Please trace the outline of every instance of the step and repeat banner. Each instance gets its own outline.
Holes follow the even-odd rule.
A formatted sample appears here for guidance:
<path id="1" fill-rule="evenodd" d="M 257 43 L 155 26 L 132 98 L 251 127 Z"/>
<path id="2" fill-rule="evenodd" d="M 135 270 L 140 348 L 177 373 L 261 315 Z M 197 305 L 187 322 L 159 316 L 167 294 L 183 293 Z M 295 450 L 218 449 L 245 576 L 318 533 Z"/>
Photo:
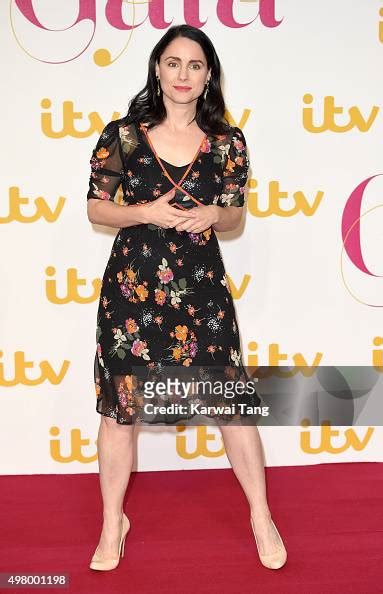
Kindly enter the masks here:
<path id="1" fill-rule="evenodd" d="M 96 411 L 93 365 L 96 346 L 96 316 L 101 280 L 117 230 L 91 224 L 87 218 L 86 203 L 92 149 L 106 122 L 126 114 L 129 99 L 145 85 L 150 50 L 171 25 L 186 23 L 202 29 L 212 39 L 223 67 L 223 85 L 229 121 L 244 131 L 251 163 L 244 222 L 238 231 L 218 234 L 238 317 L 245 365 L 304 367 L 313 372 L 320 366 L 368 366 L 383 375 L 383 168 L 382 157 L 383 107 L 383 1 L 219 0 L 155 0 L 140 2 L 116 0 L 12 0 L 1 2 L 2 104 L 3 118 L 1 191 L 1 302 L 0 383 L 1 397 L 0 472 L 6 474 L 97 472 L 97 435 L 100 418 Z M 354 418 L 345 426 L 319 425 L 306 418 L 294 426 L 259 426 L 267 465 L 299 465 L 351 461 L 383 461 L 383 433 L 380 421 L 363 425 Z M 135 468 L 141 470 L 217 468 L 229 466 L 218 426 L 170 427 L 139 427 Z"/>

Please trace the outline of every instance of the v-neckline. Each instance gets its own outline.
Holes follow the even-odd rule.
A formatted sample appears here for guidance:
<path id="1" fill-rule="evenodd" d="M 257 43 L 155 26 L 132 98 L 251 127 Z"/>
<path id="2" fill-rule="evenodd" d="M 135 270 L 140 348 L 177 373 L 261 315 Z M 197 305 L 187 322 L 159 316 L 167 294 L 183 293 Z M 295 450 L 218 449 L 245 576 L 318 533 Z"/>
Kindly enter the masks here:
<path id="1" fill-rule="evenodd" d="M 192 160 L 189 164 L 180 166 L 174 165 L 166 161 L 159 156 L 148 134 L 147 129 L 147 125 L 139 121 L 139 128 L 143 133 L 143 135 L 147 140 L 148 145 L 159 163 L 162 169 L 167 173 L 163 163 L 177 168 L 187 167 L 186 171 L 185 171 L 181 181 L 185 178 L 191 168 L 199 156 L 202 150 L 203 144 L 208 140 L 208 136 L 206 133 L 201 141 L 194 156 Z"/>
<path id="2" fill-rule="evenodd" d="M 187 191 L 183 188 L 181 188 L 181 185 L 189 173 L 193 165 L 201 153 L 204 142 L 210 138 L 206 133 L 205 136 L 202 140 L 194 156 L 193 160 L 189 163 L 180 180 L 177 182 L 174 181 L 164 165 L 161 159 L 158 155 L 147 133 L 146 126 L 141 122 L 139 122 L 138 127 L 142 136 L 146 138 L 147 144 L 158 162 L 164 174 L 174 186 L 180 190 L 198 205 L 203 203 L 195 198 Z M 181 208 L 185 208 L 183 207 L 180 205 Z"/>

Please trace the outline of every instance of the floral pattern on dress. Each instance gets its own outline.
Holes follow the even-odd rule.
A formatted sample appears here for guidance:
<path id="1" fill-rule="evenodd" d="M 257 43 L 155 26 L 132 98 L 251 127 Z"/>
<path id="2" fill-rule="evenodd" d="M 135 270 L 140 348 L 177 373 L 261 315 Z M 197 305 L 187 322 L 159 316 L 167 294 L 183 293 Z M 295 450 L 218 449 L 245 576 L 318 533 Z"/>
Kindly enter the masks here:
<path id="1" fill-rule="evenodd" d="M 236 314 L 217 237 L 212 226 L 198 234 L 149 224 L 136 224 L 120 228 L 115 238 L 103 276 L 97 318 L 96 345 L 94 376 L 98 412 L 114 418 L 121 424 L 134 422 L 144 403 L 135 372 L 139 369 L 158 378 L 169 368 L 189 370 L 202 379 L 215 366 L 219 366 L 222 377 L 245 378 Z M 179 168 L 163 162 L 164 171 L 140 124 L 122 119 L 108 123 L 99 138 L 90 160 L 91 169 L 87 199 L 116 201 L 118 187 L 122 190 L 122 206 L 144 204 L 154 200 L 174 187 L 170 177 L 179 185 L 175 203 L 198 208 L 198 203 L 243 207 L 245 203 L 245 187 L 248 175 L 249 163 L 245 138 L 240 128 L 232 126 L 226 135 L 206 136 L 192 163 Z M 248 395 L 248 402 L 259 404 L 259 395 Z"/>

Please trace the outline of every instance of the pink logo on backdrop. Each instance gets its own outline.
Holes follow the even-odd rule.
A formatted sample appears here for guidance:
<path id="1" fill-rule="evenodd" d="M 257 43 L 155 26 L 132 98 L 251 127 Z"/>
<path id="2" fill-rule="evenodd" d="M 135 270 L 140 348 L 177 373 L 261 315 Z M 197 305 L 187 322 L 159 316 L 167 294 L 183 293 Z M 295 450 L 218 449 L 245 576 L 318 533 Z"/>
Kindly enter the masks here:
<path id="1" fill-rule="evenodd" d="M 382 174 L 378 174 L 370 177 L 359 184 L 351 194 L 345 206 L 342 219 L 342 236 L 344 249 L 352 263 L 362 272 L 376 278 L 382 277 L 382 275 L 375 274 L 369 270 L 363 258 L 361 242 L 361 226 L 360 222 L 363 217 L 371 215 L 373 211 L 379 208 L 383 208 L 383 204 L 379 204 L 369 209 L 365 212 L 361 214 L 361 208 L 364 192 L 370 181 Z M 357 296 L 350 288 L 345 281 L 341 261 L 342 277 L 343 281 L 347 289 L 354 298 L 361 303 L 373 307 L 383 307 L 383 304 L 368 302 Z"/>
<path id="2" fill-rule="evenodd" d="M 167 6 L 167 0 L 148 0 L 147 5 L 147 16 L 140 22 L 131 24 L 124 22 L 123 7 L 129 6 L 133 7 L 132 15 L 134 15 L 134 0 L 127 3 L 122 0 L 107 0 L 105 8 L 105 19 L 112 28 L 131 32 L 139 27 L 148 20 L 153 28 L 161 30 L 166 29 L 172 25 L 173 20 L 167 21 L 164 15 L 166 6 L 168 14 L 171 7 L 171 3 Z M 258 17 L 265 28 L 274 28 L 280 25 L 283 19 L 277 20 L 275 16 L 275 0 L 254 0 L 256 13 L 253 19 L 247 22 L 238 23 L 234 15 L 235 0 L 211 0 L 208 8 L 215 9 L 216 15 L 219 22 L 225 27 L 233 29 L 247 27 L 253 23 Z M 85 52 L 90 45 L 94 37 L 97 25 L 96 18 L 96 0 L 76 0 L 78 5 L 78 15 L 73 24 L 63 29 L 52 29 L 43 25 L 37 17 L 34 9 L 32 0 L 13 0 L 16 6 L 23 17 L 36 27 L 44 31 L 66 31 L 74 27 L 83 21 L 91 21 L 93 26 L 90 38 L 80 52 L 68 59 L 55 62 L 45 59 L 39 60 L 48 63 L 65 63 L 75 59 Z M 200 16 L 200 0 L 180 0 L 180 4 L 183 5 L 184 22 L 200 29 L 207 23 L 208 19 L 201 21 Z M 96 64 L 103 66 L 108 65 L 114 61 L 111 56 L 107 56 L 108 50 L 100 49 L 94 56 Z M 23 47 L 19 38 L 18 43 Z M 60 7 L 60 1 L 56 5 Z"/>
<path id="3" fill-rule="evenodd" d="M 372 276 L 379 277 L 368 269 L 364 261 L 361 246 L 360 226 L 361 210 L 362 201 L 365 189 L 371 180 L 383 174 L 378 174 L 368 178 L 359 184 L 351 194 L 345 206 L 342 219 L 342 238 L 345 250 L 349 258 L 357 268 L 363 272 Z"/>

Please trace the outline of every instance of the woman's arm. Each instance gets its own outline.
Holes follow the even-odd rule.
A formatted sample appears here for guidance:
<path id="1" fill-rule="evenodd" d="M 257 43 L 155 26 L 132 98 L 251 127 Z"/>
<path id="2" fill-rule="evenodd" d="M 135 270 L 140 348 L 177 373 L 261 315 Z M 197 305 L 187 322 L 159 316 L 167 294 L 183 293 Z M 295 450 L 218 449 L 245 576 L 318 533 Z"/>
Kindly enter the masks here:
<path id="1" fill-rule="evenodd" d="M 169 202 L 174 198 L 175 192 L 173 188 L 153 201 L 136 205 L 121 205 L 107 201 L 103 201 L 96 199 L 88 198 L 88 218 L 93 223 L 119 228 L 128 227 L 140 224 L 153 224 L 165 228 L 173 228 L 180 223 L 185 221 L 185 212 L 169 204 Z"/>
<path id="2" fill-rule="evenodd" d="M 176 226 L 176 231 L 185 231 L 199 233 L 211 227 L 215 230 L 220 231 L 228 231 L 236 228 L 240 220 L 243 209 L 235 206 L 227 206 L 224 208 L 217 205 L 200 205 L 182 213 L 185 220 L 181 220 Z"/>
<path id="3" fill-rule="evenodd" d="M 144 204 L 138 205 L 121 205 L 108 201 L 101 201 L 98 199 L 89 198 L 87 205 L 87 215 L 90 222 L 97 224 L 118 228 L 127 227 L 143 223 L 147 223 L 146 209 Z"/>
<path id="4" fill-rule="evenodd" d="M 217 212 L 217 222 L 212 225 L 213 229 L 216 231 L 228 231 L 232 230 L 236 228 L 240 222 L 242 215 L 243 209 L 235 206 L 228 206 L 224 208 L 222 207 L 216 206 Z"/>

